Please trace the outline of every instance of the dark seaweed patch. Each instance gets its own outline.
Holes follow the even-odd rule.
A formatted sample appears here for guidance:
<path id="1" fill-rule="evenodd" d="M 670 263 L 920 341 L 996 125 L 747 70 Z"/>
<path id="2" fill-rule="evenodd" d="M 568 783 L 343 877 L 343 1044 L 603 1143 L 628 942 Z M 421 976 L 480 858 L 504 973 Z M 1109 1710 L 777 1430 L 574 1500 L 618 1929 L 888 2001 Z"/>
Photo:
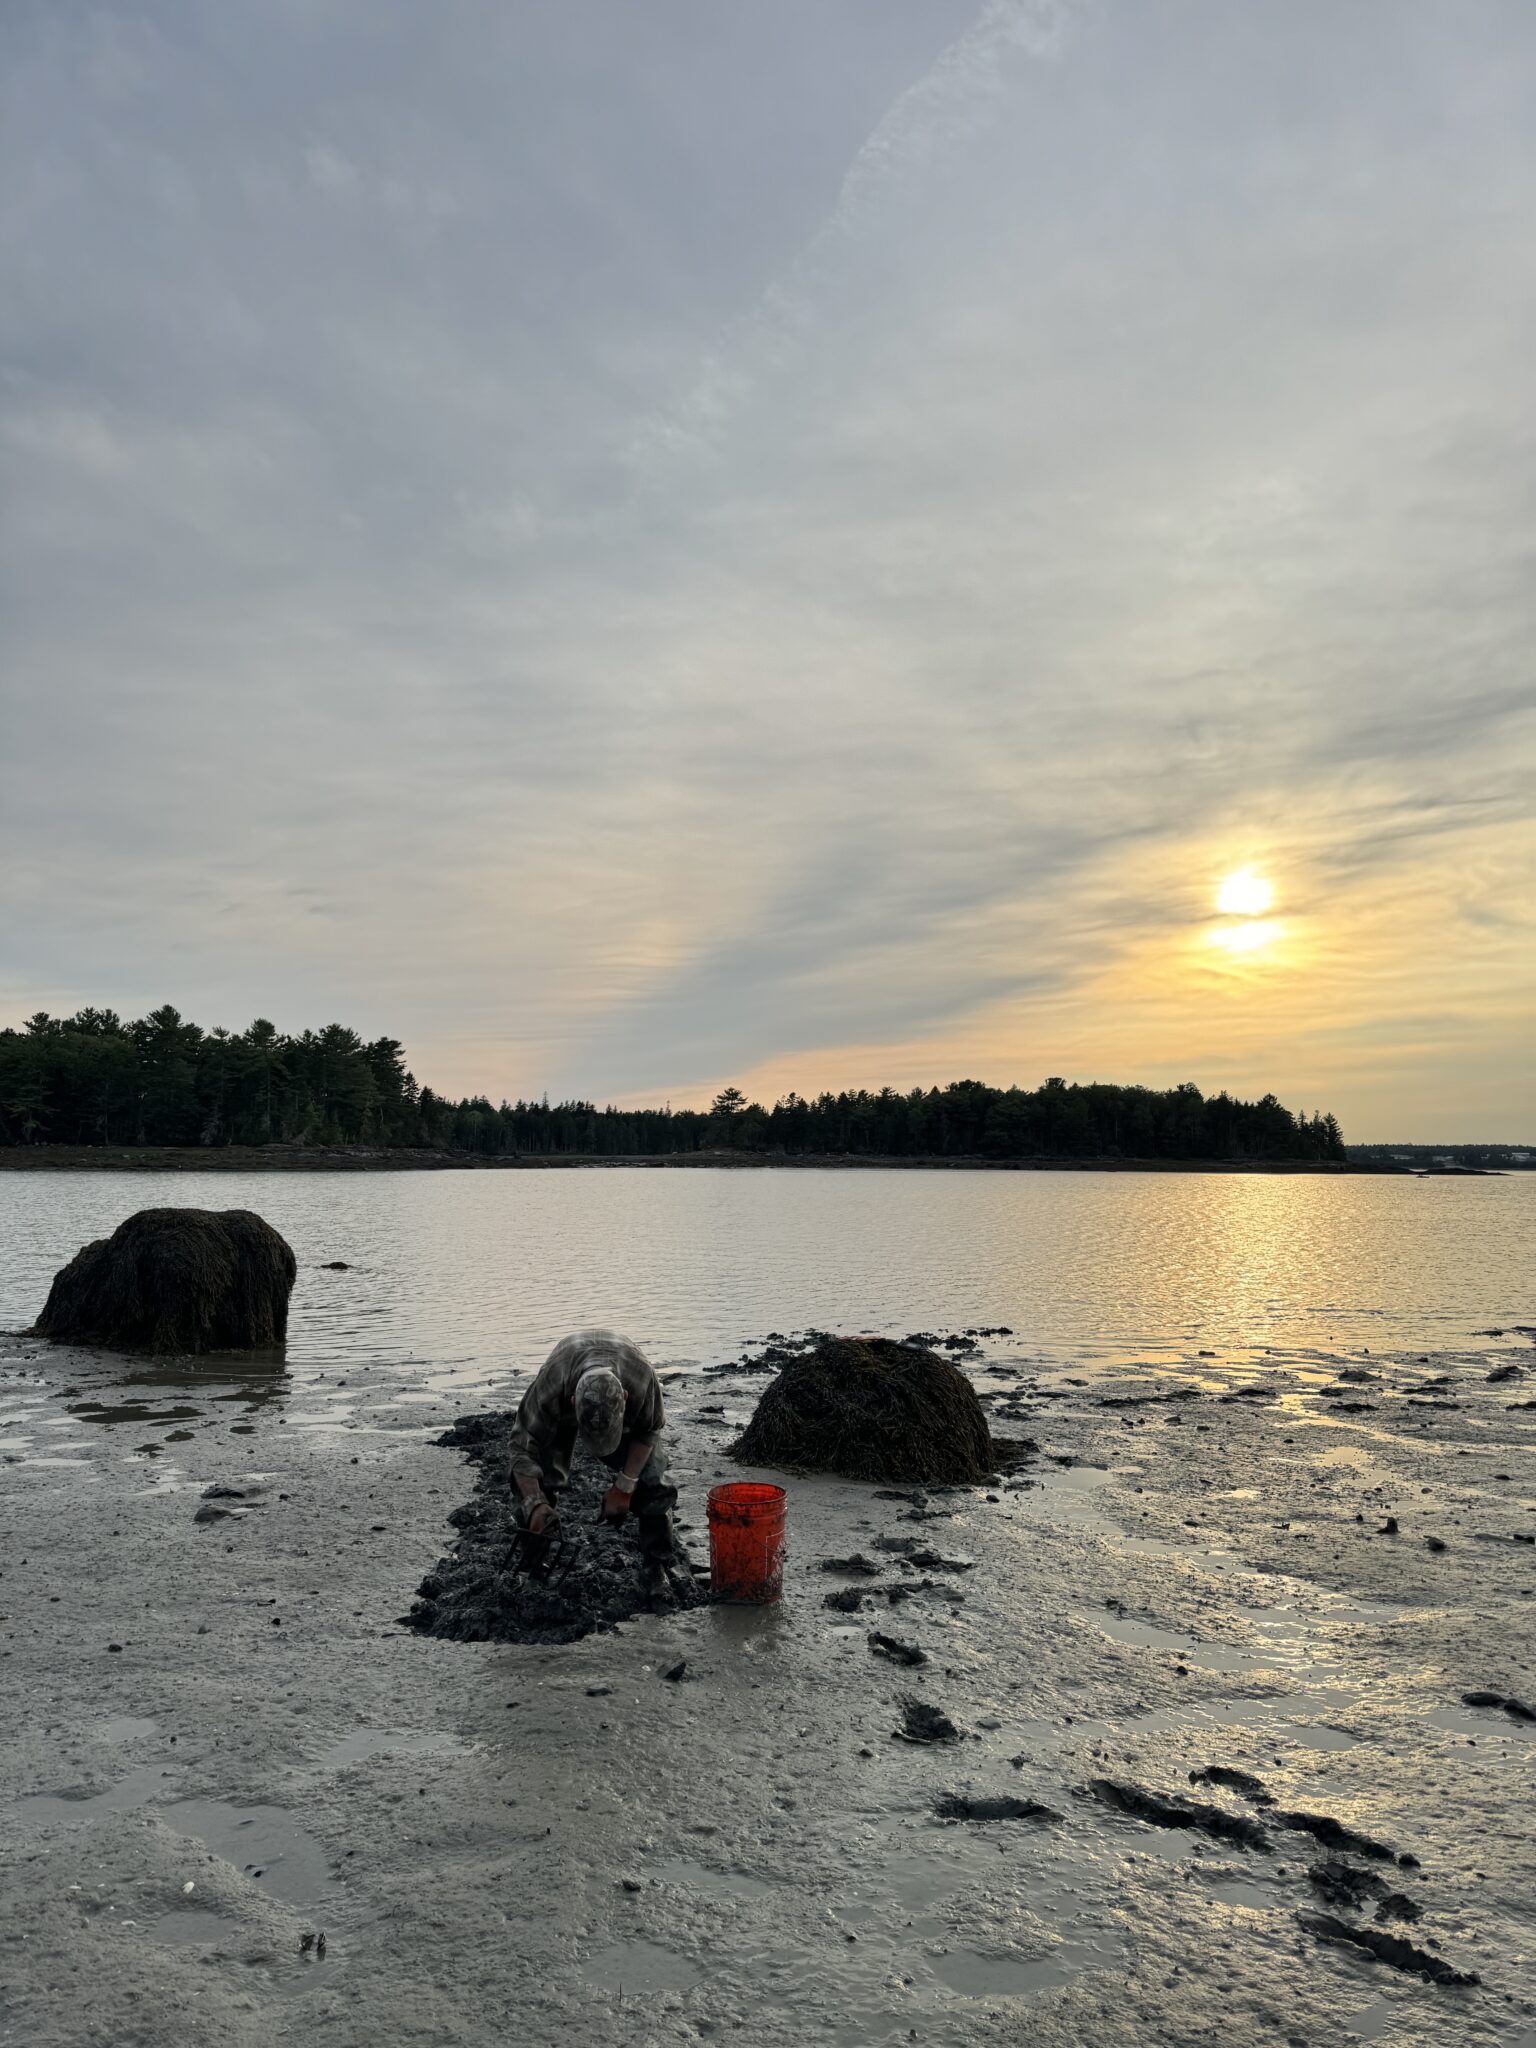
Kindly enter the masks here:
<path id="1" fill-rule="evenodd" d="M 1400 1937 L 1374 1927 L 1349 1925 L 1328 1914 L 1302 1911 L 1297 1914 L 1298 1923 L 1307 1931 L 1330 1943 L 1352 1946 L 1393 1967 L 1444 1986 L 1474 1986 L 1482 1982 L 1477 1973 L 1459 1971 L 1449 1964 Z"/>
<path id="2" fill-rule="evenodd" d="M 1266 1830 L 1254 1820 L 1202 1802 L 1168 1798 L 1130 1783 L 1106 1778 L 1093 1779 L 1088 1787 L 1093 1796 L 1119 1813 L 1159 1828 L 1193 1830 L 1227 1842 L 1266 1851 L 1271 1847 Z"/>

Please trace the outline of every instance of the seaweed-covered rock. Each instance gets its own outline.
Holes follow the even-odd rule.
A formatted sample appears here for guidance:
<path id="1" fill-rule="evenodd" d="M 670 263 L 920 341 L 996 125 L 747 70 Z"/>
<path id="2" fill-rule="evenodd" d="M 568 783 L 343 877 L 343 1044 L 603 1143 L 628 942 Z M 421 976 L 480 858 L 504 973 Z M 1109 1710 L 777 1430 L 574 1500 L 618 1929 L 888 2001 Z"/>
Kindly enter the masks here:
<path id="1" fill-rule="evenodd" d="M 813 1349 L 789 1360 L 761 1397 L 750 1423 L 726 1454 L 744 1464 L 835 1473 L 856 1480 L 961 1484 L 979 1482 L 997 1469 L 997 1457 L 983 1410 L 969 1381 L 955 1364 L 920 1346 L 886 1339 L 824 1337 Z"/>
<path id="2" fill-rule="evenodd" d="M 161 1354 L 278 1348 L 285 1342 L 289 1300 L 296 1273 L 295 1255 L 280 1234 L 252 1211 L 167 1208 L 140 1211 L 126 1219 L 109 1238 L 88 1243 L 56 1274 L 34 1334 L 59 1342 Z"/>

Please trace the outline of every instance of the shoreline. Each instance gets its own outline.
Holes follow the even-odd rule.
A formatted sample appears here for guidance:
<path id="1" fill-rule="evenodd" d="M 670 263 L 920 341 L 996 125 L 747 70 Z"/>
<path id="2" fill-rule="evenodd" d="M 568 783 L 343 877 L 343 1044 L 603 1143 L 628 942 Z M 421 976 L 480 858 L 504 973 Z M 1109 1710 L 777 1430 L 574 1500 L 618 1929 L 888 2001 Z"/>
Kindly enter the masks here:
<path id="1" fill-rule="evenodd" d="M 727 1151 L 619 1156 L 578 1154 L 493 1156 L 398 1149 L 355 1148 L 0 1146 L 0 1171 L 384 1172 L 658 1169 L 805 1170 L 1284 1174 L 1413 1178 L 1436 1177 L 1496 1177 L 1494 1170 L 1462 1168 L 1429 1172 L 1399 1165 L 1349 1161 L 1029 1157 L 1007 1158 L 838 1154 L 752 1154 Z"/>

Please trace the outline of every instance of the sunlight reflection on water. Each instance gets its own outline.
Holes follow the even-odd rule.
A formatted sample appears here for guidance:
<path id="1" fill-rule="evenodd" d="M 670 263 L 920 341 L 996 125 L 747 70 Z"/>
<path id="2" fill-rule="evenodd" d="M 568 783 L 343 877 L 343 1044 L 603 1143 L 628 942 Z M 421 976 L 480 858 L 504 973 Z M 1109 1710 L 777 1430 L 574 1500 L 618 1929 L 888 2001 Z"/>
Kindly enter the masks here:
<path id="1" fill-rule="evenodd" d="M 1278 1176 L 692 1169 L 500 1172 L 255 1174 L 15 1173 L 0 1175 L 0 1327 L 25 1327 L 40 1308 L 53 1272 L 81 1245 L 143 1206 L 254 1207 L 286 1235 L 301 1262 L 290 1327 L 289 1368 L 387 1367 L 396 1378 L 471 1391 L 528 1370 L 568 1328 L 606 1323 L 632 1332 L 660 1362 L 719 1359 L 768 1332 L 812 1325 L 889 1331 L 1006 1323 L 1016 1332 L 1008 1350 L 1051 1361 L 1247 1353 L 1460 1346 L 1487 1324 L 1532 1319 L 1526 1280 L 1536 1265 L 1536 1177 L 1456 1181 Z"/>

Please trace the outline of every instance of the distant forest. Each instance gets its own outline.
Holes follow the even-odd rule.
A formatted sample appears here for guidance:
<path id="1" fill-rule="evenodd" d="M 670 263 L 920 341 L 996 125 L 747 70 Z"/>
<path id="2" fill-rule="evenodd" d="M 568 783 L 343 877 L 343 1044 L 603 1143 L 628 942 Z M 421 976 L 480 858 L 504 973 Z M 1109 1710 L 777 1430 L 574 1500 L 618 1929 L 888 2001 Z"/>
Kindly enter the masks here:
<path id="1" fill-rule="evenodd" d="M 568 1155 L 628 1157 L 733 1149 L 757 1153 L 907 1157 L 1101 1157 L 1199 1159 L 1344 1160 L 1346 1147 L 1332 1114 L 1296 1115 L 1270 1095 L 1251 1103 L 1221 1093 L 1207 1098 L 1192 1082 L 1167 1090 L 1049 1078 L 1038 1089 L 998 1088 L 967 1079 L 941 1088 L 786 1095 L 769 1109 L 726 1087 L 707 1110 L 598 1108 L 590 1102 L 450 1100 L 415 1082 L 394 1039 L 367 1041 L 338 1023 L 290 1037 L 262 1018 L 240 1033 L 202 1029 L 168 1005 L 126 1024 L 112 1010 L 85 1009 L 65 1020 L 37 1012 L 21 1029 L 0 1029 L 0 1146 L 265 1146 L 417 1148 L 494 1157 Z"/>
<path id="2" fill-rule="evenodd" d="M 1536 1170 L 1536 1143 L 1524 1145 L 1509 1143 L 1453 1143 L 1431 1144 L 1403 1141 L 1349 1145 L 1348 1158 L 1358 1164 L 1411 1167 L 1420 1171 L 1450 1165 L 1472 1170 L 1485 1171 Z"/>

